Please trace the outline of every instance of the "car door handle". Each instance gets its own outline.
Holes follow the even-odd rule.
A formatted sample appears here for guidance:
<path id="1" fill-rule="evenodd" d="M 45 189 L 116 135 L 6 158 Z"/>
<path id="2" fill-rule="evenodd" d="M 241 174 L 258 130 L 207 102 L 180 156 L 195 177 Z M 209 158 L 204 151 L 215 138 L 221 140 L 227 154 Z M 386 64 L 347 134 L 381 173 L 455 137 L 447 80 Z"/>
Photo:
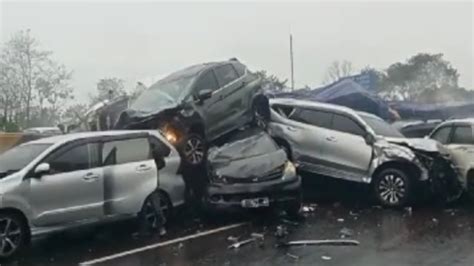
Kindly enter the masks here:
<path id="1" fill-rule="evenodd" d="M 136 167 L 136 169 L 137 172 L 145 172 L 151 170 L 151 167 L 147 165 L 143 164 Z"/>
<path id="2" fill-rule="evenodd" d="M 330 136 L 326 137 L 326 139 L 327 141 L 336 142 L 336 138 L 333 136 Z"/>
<path id="3" fill-rule="evenodd" d="M 83 175 L 83 180 L 86 181 L 93 181 L 98 180 L 99 176 L 95 174 L 91 173 L 86 174 L 84 177 Z"/>

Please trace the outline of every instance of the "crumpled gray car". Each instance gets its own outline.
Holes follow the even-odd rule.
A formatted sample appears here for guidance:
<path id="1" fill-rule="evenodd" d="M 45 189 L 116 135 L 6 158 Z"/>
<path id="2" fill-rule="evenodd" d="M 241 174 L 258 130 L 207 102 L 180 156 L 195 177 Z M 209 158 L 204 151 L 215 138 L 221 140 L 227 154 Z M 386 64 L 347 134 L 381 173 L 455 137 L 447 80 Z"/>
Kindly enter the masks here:
<path id="1" fill-rule="evenodd" d="M 451 161 L 447 152 L 441 144 L 435 141 L 426 139 L 406 139 L 399 132 L 377 116 L 371 114 L 360 112 L 341 106 L 301 100 L 277 98 L 270 100 L 271 110 L 271 121 L 269 125 L 269 132 L 279 145 L 286 149 L 289 156 L 301 170 L 336 178 L 363 183 L 370 184 L 377 200 L 381 204 L 387 206 L 401 206 L 410 203 L 414 197 L 418 187 L 426 188 L 446 200 L 453 200 L 459 197 L 461 191 L 457 172 Z"/>

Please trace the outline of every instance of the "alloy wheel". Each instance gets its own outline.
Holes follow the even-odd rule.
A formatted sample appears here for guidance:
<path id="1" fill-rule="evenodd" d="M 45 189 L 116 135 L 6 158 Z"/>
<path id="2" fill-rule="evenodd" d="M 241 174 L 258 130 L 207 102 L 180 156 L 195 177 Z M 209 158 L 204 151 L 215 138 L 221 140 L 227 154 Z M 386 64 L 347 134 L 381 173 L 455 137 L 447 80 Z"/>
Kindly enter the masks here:
<path id="1" fill-rule="evenodd" d="M 152 229 L 154 229 L 158 227 L 158 219 L 157 215 L 158 215 L 155 209 L 155 207 L 151 199 L 150 199 L 146 201 L 144 211 L 145 220 L 148 226 Z"/>
<path id="2" fill-rule="evenodd" d="M 255 108 L 254 109 L 254 116 L 255 124 L 259 127 L 263 129 L 265 129 L 267 125 L 264 115 L 263 115 L 259 112 L 257 107 Z"/>
<path id="3" fill-rule="evenodd" d="M 406 195 L 406 187 L 405 182 L 403 178 L 397 175 L 393 174 L 388 174 L 383 176 L 378 185 L 379 194 L 382 199 L 386 202 L 392 205 L 398 204 Z"/>
<path id="4" fill-rule="evenodd" d="M 204 145 L 201 139 L 194 137 L 192 137 L 187 140 L 184 151 L 187 161 L 193 165 L 197 165 L 201 163 L 204 157 L 205 150 Z"/>
<path id="5" fill-rule="evenodd" d="M 0 257 L 4 258 L 9 256 L 17 251 L 21 244 L 25 232 L 23 232 L 21 225 L 15 220 L 9 217 L 5 217 L 0 220 Z"/>

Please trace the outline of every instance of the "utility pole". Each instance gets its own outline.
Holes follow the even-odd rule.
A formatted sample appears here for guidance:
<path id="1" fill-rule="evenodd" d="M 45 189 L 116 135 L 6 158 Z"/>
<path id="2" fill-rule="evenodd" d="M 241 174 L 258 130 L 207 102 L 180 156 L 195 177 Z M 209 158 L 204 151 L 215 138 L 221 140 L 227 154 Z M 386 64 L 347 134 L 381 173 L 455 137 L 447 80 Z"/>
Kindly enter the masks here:
<path id="1" fill-rule="evenodd" d="M 294 89 L 294 68 L 293 51 L 293 40 L 291 32 L 290 34 L 290 55 L 291 73 L 291 86 L 292 92 Z"/>

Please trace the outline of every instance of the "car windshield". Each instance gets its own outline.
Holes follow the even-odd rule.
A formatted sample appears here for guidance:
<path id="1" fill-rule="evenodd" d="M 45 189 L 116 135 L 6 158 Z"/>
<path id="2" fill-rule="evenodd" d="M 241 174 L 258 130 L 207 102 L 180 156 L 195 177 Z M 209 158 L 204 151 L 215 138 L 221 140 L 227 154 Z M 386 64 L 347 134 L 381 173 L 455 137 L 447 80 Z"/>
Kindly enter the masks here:
<path id="1" fill-rule="evenodd" d="M 379 118 L 374 117 L 370 116 L 362 115 L 361 116 L 366 123 L 370 126 L 376 135 L 387 137 L 402 138 L 404 137 L 397 129 L 383 120 Z"/>
<path id="2" fill-rule="evenodd" d="M 159 107 L 175 104 L 178 102 L 189 92 L 190 88 L 203 66 L 199 65 L 200 66 L 194 66 L 175 73 L 155 83 L 142 93 L 131 105 L 131 109 L 144 112 L 150 112 L 155 111 Z"/>
<path id="3" fill-rule="evenodd" d="M 0 155 L 0 175 L 3 176 L 20 170 L 33 160 L 40 154 L 52 145 L 50 144 L 27 144 L 18 146 Z"/>

